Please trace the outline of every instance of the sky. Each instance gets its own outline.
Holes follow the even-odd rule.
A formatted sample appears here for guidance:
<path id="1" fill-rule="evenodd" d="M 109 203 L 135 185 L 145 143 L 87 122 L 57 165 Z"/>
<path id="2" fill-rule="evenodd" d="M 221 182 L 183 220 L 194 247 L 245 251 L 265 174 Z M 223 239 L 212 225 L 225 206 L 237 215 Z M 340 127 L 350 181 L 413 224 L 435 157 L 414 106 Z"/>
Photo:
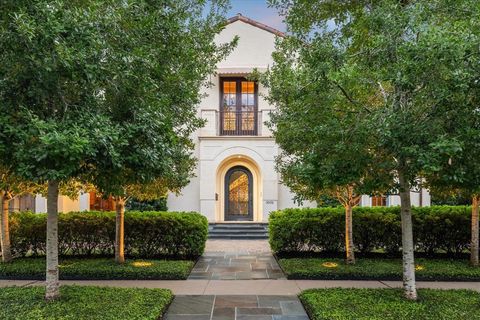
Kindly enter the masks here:
<path id="1" fill-rule="evenodd" d="M 266 0 L 230 0 L 231 8 L 226 16 L 229 18 L 234 16 L 238 13 L 241 13 L 242 15 L 255 20 L 262 23 L 284 32 L 286 28 L 283 22 L 283 18 L 280 16 L 275 8 L 269 8 L 267 4 Z"/>

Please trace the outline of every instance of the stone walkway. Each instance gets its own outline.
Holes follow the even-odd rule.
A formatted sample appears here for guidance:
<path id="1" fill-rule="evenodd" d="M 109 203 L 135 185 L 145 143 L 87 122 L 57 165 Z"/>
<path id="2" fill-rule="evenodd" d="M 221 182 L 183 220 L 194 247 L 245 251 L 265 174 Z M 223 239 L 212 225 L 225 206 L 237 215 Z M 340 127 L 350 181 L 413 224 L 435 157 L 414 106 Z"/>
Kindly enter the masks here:
<path id="1" fill-rule="evenodd" d="M 286 279 L 276 260 L 271 253 L 268 241 L 264 240 L 208 240 L 206 246 L 204 255 L 200 257 L 193 269 L 188 279 L 193 280 L 241 280 L 264 279 Z"/>
<path id="2" fill-rule="evenodd" d="M 296 296 L 267 296 L 249 295 L 245 296 L 231 295 L 199 295 L 195 296 L 176 296 L 169 309 L 165 319 L 168 320 L 270 320 L 307 320 L 309 319 L 301 303 Z"/>
<path id="3" fill-rule="evenodd" d="M 268 240 L 214 240 L 210 239 L 206 242 L 205 253 L 218 252 L 223 252 L 221 253 L 229 252 L 233 252 L 250 254 L 267 253 L 271 253 L 270 244 L 269 246 Z"/>
<path id="4" fill-rule="evenodd" d="M 187 281 L 194 283 L 195 281 L 210 280 L 208 283 L 213 285 L 214 292 L 207 295 L 197 295 L 177 295 L 165 316 L 167 320 L 254 320 L 305 320 L 309 319 L 302 305 L 297 296 L 289 292 L 288 295 L 261 295 L 264 280 L 276 282 L 286 278 L 271 252 L 268 242 L 264 240 L 208 240 L 204 255 L 200 257 L 193 269 Z M 255 289 L 246 295 L 242 288 L 244 288 L 244 281 L 253 282 L 250 287 Z M 278 294 L 277 290 L 270 294 Z"/>
<path id="5" fill-rule="evenodd" d="M 222 253 L 208 252 L 200 258 L 194 267 L 188 279 L 235 280 L 264 279 L 286 279 L 274 257 L 269 253 L 260 253 L 256 254 L 244 253 Z"/>

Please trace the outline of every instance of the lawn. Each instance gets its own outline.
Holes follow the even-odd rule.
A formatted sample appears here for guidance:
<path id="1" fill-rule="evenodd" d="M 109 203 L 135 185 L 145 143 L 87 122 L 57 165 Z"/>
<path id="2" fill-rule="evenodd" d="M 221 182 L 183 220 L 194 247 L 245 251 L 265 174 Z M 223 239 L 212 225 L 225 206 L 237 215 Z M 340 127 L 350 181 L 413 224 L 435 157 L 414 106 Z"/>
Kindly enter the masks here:
<path id="1" fill-rule="evenodd" d="M 61 299 L 47 304 L 44 299 L 44 287 L 14 287 L 0 288 L 0 319 L 37 320 L 49 319 L 62 320 L 72 319 L 77 320 L 87 319 L 92 320 L 107 320 L 160 319 L 171 301 L 173 296 L 170 290 L 162 289 L 102 288 L 97 287 L 61 286 Z"/>
<path id="2" fill-rule="evenodd" d="M 400 259 L 362 258 L 357 260 L 356 265 L 346 265 L 343 259 L 335 258 L 290 258 L 288 259 L 279 259 L 279 263 L 286 275 L 288 279 L 326 279 L 353 280 L 357 279 L 370 280 L 402 280 L 402 263 Z M 427 259 L 419 257 L 416 261 L 416 274 L 417 280 L 458 281 L 480 281 L 480 268 L 471 267 L 467 260 Z"/>
<path id="3" fill-rule="evenodd" d="M 135 279 L 139 280 L 150 279 L 155 280 L 172 279 L 186 279 L 194 265 L 194 261 L 184 260 L 127 260 L 124 265 L 117 265 L 112 258 L 86 258 L 84 259 L 65 259 L 61 260 L 59 265 L 60 273 L 60 279 L 69 280 L 91 280 L 114 279 Z M 0 279 L 14 279 L 45 280 L 45 257 L 40 258 L 23 258 L 14 260 L 12 263 L 0 263 Z"/>
<path id="4" fill-rule="evenodd" d="M 312 320 L 329 319 L 354 320 L 395 320 L 399 319 L 406 320 L 412 319 L 433 320 L 449 320 L 480 319 L 480 296 L 477 292 L 466 290 L 441 290 L 425 289 L 419 290 L 419 300 L 415 302 L 404 300 L 402 290 L 398 289 L 313 289 L 305 291 L 300 294 L 300 299 L 303 303 Z"/>

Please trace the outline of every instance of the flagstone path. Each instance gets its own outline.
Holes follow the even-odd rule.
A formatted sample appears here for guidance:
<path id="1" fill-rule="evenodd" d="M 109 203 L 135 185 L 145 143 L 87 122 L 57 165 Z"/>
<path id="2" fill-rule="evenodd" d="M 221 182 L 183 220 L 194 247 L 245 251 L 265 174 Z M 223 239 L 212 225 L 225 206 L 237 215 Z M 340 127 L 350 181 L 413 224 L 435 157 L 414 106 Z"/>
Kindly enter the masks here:
<path id="1" fill-rule="evenodd" d="M 220 280 L 216 289 L 223 287 L 231 292 L 238 292 L 228 295 L 176 295 L 166 315 L 167 320 L 289 320 L 305 320 L 309 319 L 301 303 L 296 295 L 262 295 L 259 286 L 254 292 L 247 295 L 241 290 L 243 281 L 262 280 L 278 281 L 285 280 L 285 276 L 271 252 L 268 242 L 264 240 L 208 240 L 204 255 L 200 257 L 193 269 L 187 281 Z"/>
<path id="2" fill-rule="evenodd" d="M 196 296 L 176 296 L 169 309 L 165 319 L 168 320 L 271 320 L 309 320 L 302 305 L 296 296 L 279 296 L 245 295 L 198 295 Z"/>
<path id="3" fill-rule="evenodd" d="M 208 240 L 204 255 L 200 257 L 193 269 L 188 279 L 191 280 L 242 280 L 265 279 L 286 279 L 276 260 L 271 253 L 269 245 L 266 240 Z"/>

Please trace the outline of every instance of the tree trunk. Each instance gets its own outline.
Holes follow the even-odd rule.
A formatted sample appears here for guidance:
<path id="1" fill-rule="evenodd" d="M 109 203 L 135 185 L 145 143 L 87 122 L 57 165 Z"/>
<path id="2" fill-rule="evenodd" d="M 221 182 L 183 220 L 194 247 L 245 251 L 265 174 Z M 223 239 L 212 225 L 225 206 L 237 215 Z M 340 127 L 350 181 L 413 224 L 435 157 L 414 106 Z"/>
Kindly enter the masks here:
<path id="1" fill-rule="evenodd" d="M 473 266 L 479 266 L 479 202 L 480 200 L 478 195 L 474 195 L 472 198 L 472 210 L 471 215 L 472 213 L 471 222 L 471 254 L 470 261 Z"/>
<path id="2" fill-rule="evenodd" d="M 417 300 L 417 293 L 415 279 L 414 248 L 413 237 L 413 231 L 411 210 L 410 191 L 409 185 L 402 173 L 399 174 L 401 209 L 402 240 L 403 268 L 403 284 L 405 297 L 410 300 Z"/>
<path id="3" fill-rule="evenodd" d="M 352 222 L 352 206 L 349 204 L 345 206 L 345 239 L 346 259 L 346 263 L 349 264 L 355 264 L 354 247 L 353 241 Z"/>
<path id="4" fill-rule="evenodd" d="M 124 221 L 125 203 L 125 199 L 121 197 L 117 197 L 116 202 L 116 226 L 115 249 L 115 262 L 121 264 L 125 263 L 124 250 Z"/>
<path id="5" fill-rule="evenodd" d="M 1 226 L 1 231 L 0 229 L 1 234 L 0 241 L 2 253 L 2 262 L 11 262 L 12 260 L 11 248 L 9 230 L 9 200 L 5 194 L 4 194 L 1 201 L 2 203 L 1 222 L 0 220 Z"/>
<path id="6" fill-rule="evenodd" d="M 45 299 L 49 301 L 57 299 L 60 296 L 59 287 L 58 251 L 58 193 L 59 195 L 58 186 L 58 181 L 48 181 L 47 210 L 47 227 L 46 252 L 47 256 L 46 285 L 46 292 Z"/>

